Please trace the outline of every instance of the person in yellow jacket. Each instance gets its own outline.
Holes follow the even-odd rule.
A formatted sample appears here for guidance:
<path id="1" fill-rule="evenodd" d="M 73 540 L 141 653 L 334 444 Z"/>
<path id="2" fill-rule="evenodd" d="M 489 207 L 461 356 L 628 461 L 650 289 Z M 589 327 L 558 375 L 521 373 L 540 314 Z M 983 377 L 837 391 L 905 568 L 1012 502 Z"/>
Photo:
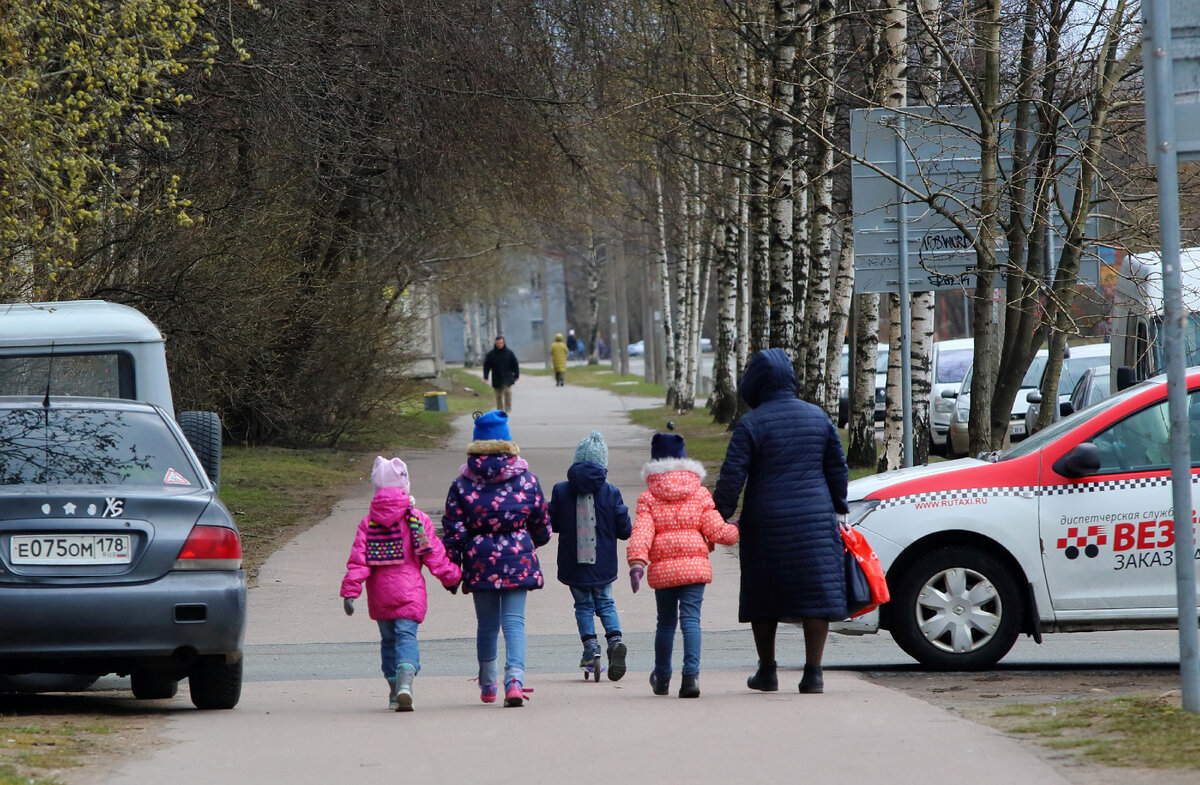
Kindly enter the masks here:
<path id="1" fill-rule="evenodd" d="M 567 364 L 568 348 L 566 344 L 562 333 L 556 333 L 555 340 L 551 345 L 550 350 L 553 368 L 555 373 L 556 386 L 565 386 L 565 372 L 567 368 Z"/>

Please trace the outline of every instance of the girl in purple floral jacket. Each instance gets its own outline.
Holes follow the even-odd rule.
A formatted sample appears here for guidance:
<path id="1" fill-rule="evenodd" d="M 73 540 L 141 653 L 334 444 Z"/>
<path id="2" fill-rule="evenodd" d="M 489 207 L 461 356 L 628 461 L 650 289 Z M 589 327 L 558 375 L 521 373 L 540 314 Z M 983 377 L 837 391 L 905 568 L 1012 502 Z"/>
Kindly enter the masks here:
<path id="1" fill-rule="evenodd" d="M 522 706 L 524 702 L 524 663 L 526 648 L 524 616 L 527 591 L 542 588 L 544 580 L 534 547 L 548 543 L 551 535 L 548 506 L 538 482 L 510 436 L 507 413 L 496 410 L 480 416 L 475 420 L 474 439 L 467 447 L 468 459 L 449 489 L 443 519 L 443 540 L 450 558 L 463 567 L 463 592 L 473 595 L 477 618 L 477 651 L 482 702 L 494 703 L 498 692 L 498 634 L 503 628 L 506 650 L 504 706 Z"/>

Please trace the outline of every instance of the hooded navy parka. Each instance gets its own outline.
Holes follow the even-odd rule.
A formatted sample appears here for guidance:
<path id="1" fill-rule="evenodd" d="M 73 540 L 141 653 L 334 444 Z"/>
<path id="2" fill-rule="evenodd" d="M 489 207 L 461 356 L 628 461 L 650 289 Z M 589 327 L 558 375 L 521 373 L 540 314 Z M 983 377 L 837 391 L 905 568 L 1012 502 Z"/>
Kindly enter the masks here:
<path id="1" fill-rule="evenodd" d="M 848 469 L 837 430 L 825 411 L 796 397 L 796 381 L 790 359 L 781 348 L 759 351 L 747 366 L 738 390 L 751 409 L 739 422 L 731 438 L 713 496 L 717 509 L 727 520 L 737 509 L 739 493 L 745 488 L 740 523 L 740 584 L 739 621 L 746 622 L 808 618 L 841 619 L 846 616 L 843 546 L 835 514 L 847 512 Z"/>
<path id="2" fill-rule="evenodd" d="M 581 588 L 604 586 L 614 581 L 618 574 L 617 540 L 629 540 L 632 528 L 628 509 L 619 490 L 607 481 L 607 469 L 596 463 L 585 461 L 571 465 L 567 471 L 568 481 L 557 483 L 553 488 L 549 507 L 550 517 L 558 537 L 558 578 L 561 583 Z M 576 501 L 579 495 L 593 493 L 596 518 L 596 564 L 581 564 L 577 562 Z"/>

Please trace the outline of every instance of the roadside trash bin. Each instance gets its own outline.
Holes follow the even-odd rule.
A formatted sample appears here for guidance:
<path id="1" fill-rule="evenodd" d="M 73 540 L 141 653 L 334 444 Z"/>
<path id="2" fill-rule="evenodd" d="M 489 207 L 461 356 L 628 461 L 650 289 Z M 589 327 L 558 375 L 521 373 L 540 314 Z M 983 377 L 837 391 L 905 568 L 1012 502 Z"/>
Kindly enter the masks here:
<path id="1" fill-rule="evenodd" d="M 424 393 L 425 411 L 439 411 L 443 412 L 448 411 L 448 405 L 446 393 L 443 391 L 433 391 Z"/>

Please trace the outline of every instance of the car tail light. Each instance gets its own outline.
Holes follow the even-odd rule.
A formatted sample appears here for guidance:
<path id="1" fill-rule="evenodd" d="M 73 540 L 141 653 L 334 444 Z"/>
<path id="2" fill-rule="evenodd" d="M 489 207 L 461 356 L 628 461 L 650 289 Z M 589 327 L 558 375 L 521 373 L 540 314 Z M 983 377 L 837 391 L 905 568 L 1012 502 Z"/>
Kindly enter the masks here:
<path id="1" fill-rule="evenodd" d="M 222 526 L 201 525 L 197 524 L 193 529 L 179 554 L 174 566 L 175 570 L 236 570 L 241 568 L 242 552 L 239 535 L 234 529 Z"/>

